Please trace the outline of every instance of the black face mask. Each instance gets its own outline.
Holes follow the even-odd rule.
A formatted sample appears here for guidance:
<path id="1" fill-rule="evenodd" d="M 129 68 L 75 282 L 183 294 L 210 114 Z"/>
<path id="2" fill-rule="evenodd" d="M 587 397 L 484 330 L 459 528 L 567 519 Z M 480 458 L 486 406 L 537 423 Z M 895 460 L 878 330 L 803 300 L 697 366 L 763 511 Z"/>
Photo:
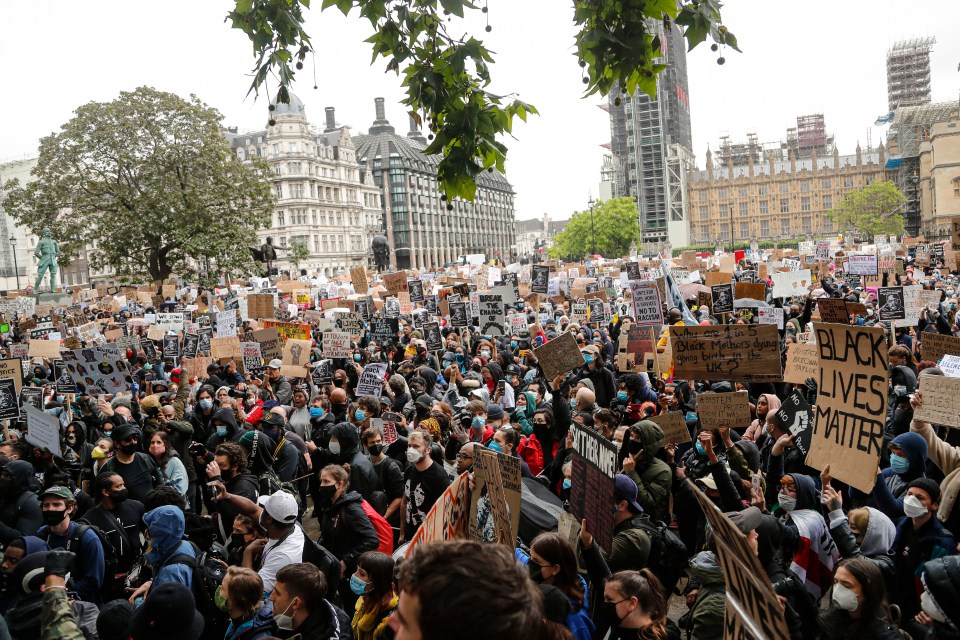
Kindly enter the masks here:
<path id="1" fill-rule="evenodd" d="M 138 449 L 138 445 L 135 443 L 128 444 L 122 445 L 118 447 L 119 451 L 127 455 L 131 455 L 136 453 Z"/>
<path id="2" fill-rule="evenodd" d="M 42 517 L 44 524 L 52 527 L 60 524 L 66 517 L 67 513 L 65 509 L 63 510 L 46 510 L 42 512 Z"/>
<path id="3" fill-rule="evenodd" d="M 634 455 L 643 450 L 643 443 L 640 441 L 636 441 L 631 439 L 627 441 L 627 449 L 630 454 Z"/>
<path id="4" fill-rule="evenodd" d="M 319 505 L 324 509 L 329 509 L 333 503 L 333 498 L 337 489 L 335 485 L 318 486 L 317 493 Z"/>
<path id="5" fill-rule="evenodd" d="M 601 603 L 601 618 L 612 624 L 612 626 L 619 627 L 625 617 L 621 618 L 618 614 L 616 608 L 617 603 L 605 601 Z"/>
<path id="6" fill-rule="evenodd" d="M 375 444 L 368 447 L 368 451 L 372 457 L 378 457 L 383 451 L 385 445 L 379 444 Z"/>
<path id="7" fill-rule="evenodd" d="M 110 495 L 111 500 L 116 503 L 121 503 L 127 500 L 129 496 L 129 491 L 127 488 L 123 488 L 123 489 L 113 492 Z"/>
<path id="8" fill-rule="evenodd" d="M 343 379 L 341 378 L 335 378 L 334 381 L 334 386 L 338 387 L 343 387 Z"/>
<path id="9" fill-rule="evenodd" d="M 542 575 L 542 567 L 531 559 L 528 562 L 528 566 L 530 577 L 532 581 L 538 584 L 542 583 L 544 579 Z"/>

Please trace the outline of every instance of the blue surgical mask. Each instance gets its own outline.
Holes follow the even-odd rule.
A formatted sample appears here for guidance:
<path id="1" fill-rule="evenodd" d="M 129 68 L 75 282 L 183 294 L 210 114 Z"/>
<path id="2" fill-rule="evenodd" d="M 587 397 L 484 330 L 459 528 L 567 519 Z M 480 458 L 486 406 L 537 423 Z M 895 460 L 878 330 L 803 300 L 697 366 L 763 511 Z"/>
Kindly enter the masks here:
<path id="1" fill-rule="evenodd" d="M 362 409 L 357 409 L 355 412 L 355 418 L 357 422 L 363 422 L 366 418 L 366 416 L 365 411 L 361 410 Z"/>
<path id="2" fill-rule="evenodd" d="M 365 594 L 369 583 L 359 579 L 355 573 L 350 578 L 349 583 L 351 591 L 356 595 L 361 596 Z"/>
<path id="3" fill-rule="evenodd" d="M 575 408 L 576 406 L 576 400 L 575 398 L 571 398 L 569 402 L 569 405 L 571 409 Z"/>
<path id="4" fill-rule="evenodd" d="M 459 353 L 455 355 L 455 358 L 458 363 L 462 363 L 464 360 L 464 355 Z"/>
<path id="5" fill-rule="evenodd" d="M 503 452 L 502 448 L 498 443 L 494 442 L 490 442 L 488 446 L 488 450 L 489 449 L 496 452 L 501 453 Z"/>
<path id="6" fill-rule="evenodd" d="M 565 490 L 570 489 L 572 485 L 572 480 L 569 478 L 565 478 L 562 483 L 562 488 Z"/>
<path id="7" fill-rule="evenodd" d="M 324 415 L 323 409 L 319 407 L 310 407 L 309 412 L 311 417 L 315 417 L 318 418 Z"/>
<path id="8" fill-rule="evenodd" d="M 201 409 L 206 410 L 210 410 L 213 406 L 213 400 L 209 398 L 204 398 L 199 401 L 199 405 Z"/>
<path id="9" fill-rule="evenodd" d="M 584 360 L 587 365 L 591 364 L 593 361 L 593 356 L 589 354 L 584 354 Z"/>
<path id="10" fill-rule="evenodd" d="M 624 391 L 618 391 L 617 394 L 617 399 L 621 401 L 625 401 L 627 400 L 629 396 L 628 392 Z"/>
<path id="11" fill-rule="evenodd" d="M 484 418 L 480 416 L 474 416 L 471 422 L 471 428 L 478 430 L 483 429 L 485 422 Z"/>
<path id="12" fill-rule="evenodd" d="M 516 349 L 518 345 L 519 344 L 515 341 L 511 341 L 510 343 L 510 347 L 513 349 Z"/>
<path id="13" fill-rule="evenodd" d="M 706 451 L 699 440 L 695 442 L 695 448 L 698 454 L 704 456 L 702 455 L 706 455 Z"/>
<path id="14" fill-rule="evenodd" d="M 216 428 L 216 433 L 218 436 L 223 437 L 227 436 L 228 432 L 227 426 L 219 425 Z"/>
<path id="15" fill-rule="evenodd" d="M 907 472 L 910 466 L 910 461 L 905 457 L 894 454 L 890 454 L 890 465 L 894 472 L 901 474 Z"/>
<path id="16" fill-rule="evenodd" d="M 698 418 L 697 414 L 694 412 L 687 412 L 685 416 L 685 420 L 689 422 L 696 422 Z"/>
<path id="17" fill-rule="evenodd" d="M 360 362 L 361 360 L 361 354 L 358 353 L 353 355 L 353 360 L 356 362 Z"/>

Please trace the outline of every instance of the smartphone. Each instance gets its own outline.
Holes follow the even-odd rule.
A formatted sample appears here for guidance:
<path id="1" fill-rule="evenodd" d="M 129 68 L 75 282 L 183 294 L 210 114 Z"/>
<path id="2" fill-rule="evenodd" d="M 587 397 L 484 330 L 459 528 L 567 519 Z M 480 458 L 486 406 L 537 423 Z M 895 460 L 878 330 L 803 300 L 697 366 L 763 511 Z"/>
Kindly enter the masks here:
<path id="1" fill-rule="evenodd" d="M 501 380 L 497 383 L 496 388 L 496 394 L 500 394 L 504 393 L 505 389 L 505 380 Z"/>
<path id="2" fill-rule="evenodd" d="M 385 423 L 401 423 L 401 417 L 398 413 L 392 412 L 384 412 L 381 416 L 382 421 Z"/>

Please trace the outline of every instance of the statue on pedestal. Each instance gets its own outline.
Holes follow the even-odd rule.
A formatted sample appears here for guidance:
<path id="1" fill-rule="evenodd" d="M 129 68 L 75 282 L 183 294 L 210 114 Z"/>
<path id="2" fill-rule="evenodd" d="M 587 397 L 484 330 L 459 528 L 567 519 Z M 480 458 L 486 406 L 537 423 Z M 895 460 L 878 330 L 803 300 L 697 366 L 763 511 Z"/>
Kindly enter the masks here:
<path id="1" fill-rule="evenodd" d="M 35 293 L 39 293 L 45 272 L 49 271 L 50 275 L 50 285 L 49 292 L 53 293 L 56 292 L 56 277 L 58 269 L 58 261 L 57 259 L 60 254 L 59 245 L 52 237 L 52 231 L 48 228 L 43 229 L 43 236 L 38 243 L 33 256 L 39 259 L 38 266 L 38 276 L 34 287 Z"/>
<path id="2" fill-rule="evenodd" d="M 387 238 L 382 235 L 377 235 L 373 237 L 371 244 L 374 256 L 374 262 L 379 272 L 389 269 L 390 262 L 389 255 L 389 243 Z"/>
<path id="3" fill-rule="evenodd" d="M 272 237 L 267 237 L 265 243 L 261 245 L 259 249 L 253 247 L 249 247 L 251 254 L 255 261 L 265 264 L 267 277 L 271 276 L 274 261 L 278 259 L 276 248 L 273 244 Z"/>

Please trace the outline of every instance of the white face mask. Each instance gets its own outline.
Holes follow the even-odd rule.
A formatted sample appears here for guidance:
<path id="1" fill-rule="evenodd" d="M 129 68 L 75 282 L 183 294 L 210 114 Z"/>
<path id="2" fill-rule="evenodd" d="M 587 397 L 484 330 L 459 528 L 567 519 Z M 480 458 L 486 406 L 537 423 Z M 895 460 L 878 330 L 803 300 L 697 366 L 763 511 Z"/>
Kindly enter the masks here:
<path id="1" fill-rule="evenodd" d="M 293 616 L 287 615 L 287 613 L 292 606 L 293 602 L 292 601 L 284 611 L 284 613 L 274 616 L 274 620 L 278 628 L 282 630 L 294 630 L 294 621 Z"/>
<path id="2" fill-rule="evenodd" d="M 779 493 L 778 498 L 779 506 L 787 512 L 791 512 L 796 509 L 797 499 L 788 495 L 783 493 Z"/>
<path id="3" fill-rule="evenodd" d="M 422 459 L 422 454 L 417 450 L 409 446 L 406 452 L 406 457 L 409 463 L 414 464 L 418 463 Z"/>
<path id="4" fill-rule="evenodd" d="M 924 613 L 934 620 L 941 623 L 947 623 L 947 619 L 930 593 L 925 590 L 921 595 L 921 607 Z"/>
<path id="5" fill-rule="evenodd" d="M 331 441 L 329 444 L 329 451 L 334 455 L 340 455 L 341 451 L 340 443 Z"/>
<path id="6" fill-rule="evenodd" d="M 906 516 L 912 518 L 917 518 L 925 515 L 928 511 L 926 507 L 921 503 L 917 497 L 913 495 L 909 495 L 904 500 L 903 508 Z"/>
<path id="7" fill-rule="evenodd" d="M 856 611 L 859 606 L 859 601 L 856 593 L 852 590 L 839 583 L 835 583 L 833 588 L 832 599 L 833 604 L 838 608 L 845 611 Z"/>

